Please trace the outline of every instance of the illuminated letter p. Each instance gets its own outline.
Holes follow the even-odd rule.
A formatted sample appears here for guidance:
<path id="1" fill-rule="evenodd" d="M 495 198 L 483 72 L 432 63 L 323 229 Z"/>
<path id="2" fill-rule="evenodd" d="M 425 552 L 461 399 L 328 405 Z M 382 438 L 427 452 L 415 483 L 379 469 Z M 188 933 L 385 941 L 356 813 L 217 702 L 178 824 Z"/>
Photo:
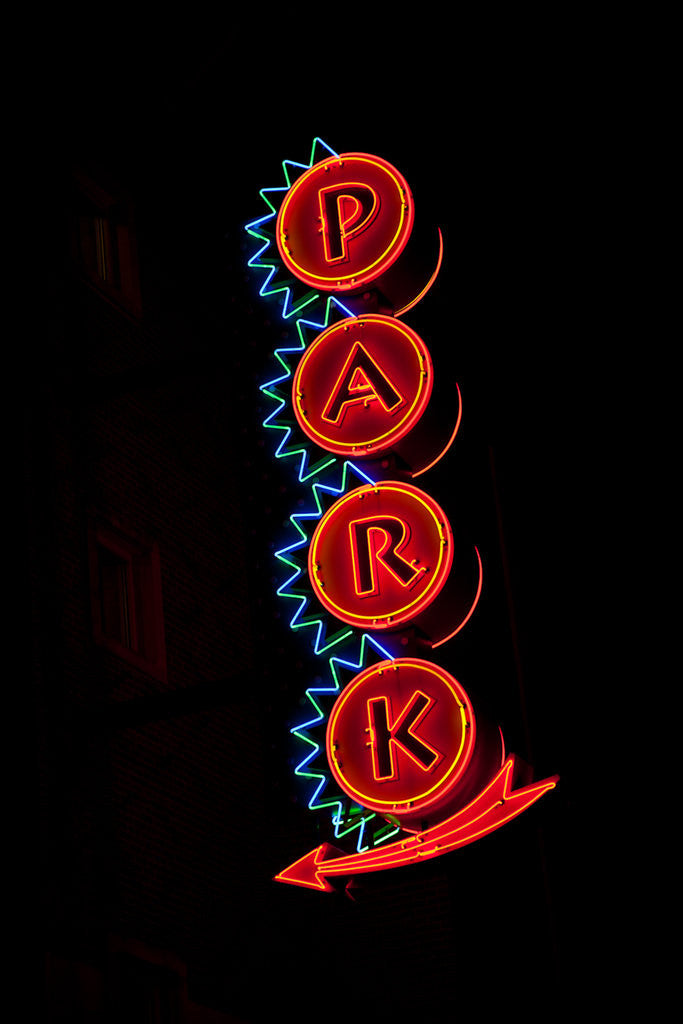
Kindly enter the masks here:
<path id="1" fill-rule="evenodd" d="M 378 194 L 367 185 L 359 183 L 349 183 L 342 185 L 335 185 L 320 189 L 319 194 L 325 256 L 327 263 L 349 260 L 348 245 L 349 240 L 364 231 L 375 218 L 379 210 L 380 202 Z"/>

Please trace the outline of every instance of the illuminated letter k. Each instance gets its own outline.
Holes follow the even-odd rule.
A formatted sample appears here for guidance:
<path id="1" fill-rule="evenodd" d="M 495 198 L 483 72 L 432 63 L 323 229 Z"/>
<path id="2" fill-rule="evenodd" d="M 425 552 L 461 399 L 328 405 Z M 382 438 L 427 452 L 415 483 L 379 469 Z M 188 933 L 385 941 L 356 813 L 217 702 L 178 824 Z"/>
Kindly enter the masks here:
<path id="1" fill-rule="evenodd" d="M 374 772 L 377 781 L 387 781 L 398 777 L 398 773 L 393 746 L 398 746 L 417 764 L 426 772 L 430 771 L 441 758 L 441 754 L 415 735 L 413 730 L 424 718 L 435 701 L 430 697 L 420 691 L 415 691 L 398 718 L 393 724 L 389 724 L 388 707 L 388 697 L 371 698 L 368 702 L 368 709 Z"/>

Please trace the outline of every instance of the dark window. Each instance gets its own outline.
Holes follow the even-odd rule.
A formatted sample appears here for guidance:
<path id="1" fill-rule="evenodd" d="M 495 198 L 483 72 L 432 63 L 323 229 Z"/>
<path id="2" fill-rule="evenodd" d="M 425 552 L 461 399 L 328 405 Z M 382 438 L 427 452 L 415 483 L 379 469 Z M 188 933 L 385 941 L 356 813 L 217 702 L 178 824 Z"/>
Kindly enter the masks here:
<path id="1" fill-rule="evenodd" d="M 116 222 L 105 215 L 93 206 L 90 211 L 81 210 L 79 217 L 79 226 L 78 237 L 80 262 L 83 268 L 90 277 L 102 285 L 120 290 L 121 283 Z"/>
<path id="2" fill-rule="evenodd" d="M 72 220 L 72 256 L 79 273 L 105 297 L 135 316 L 140 315 L 141 307 L 137 254 L 132 204 L 120 189 L 111 186 L 104 188 L 82 172 L 76 170 L 74 177 Z"/>
<path id="3" fill-rule="evenodd" d="M 97 642 L 138 667 L 162 679 L 166 678 L 166 669 L 159 552 L 155 543 L 128 536 L 119 529 L 99 521 L 91 522 L 89 536 L 94 637 Z"/>

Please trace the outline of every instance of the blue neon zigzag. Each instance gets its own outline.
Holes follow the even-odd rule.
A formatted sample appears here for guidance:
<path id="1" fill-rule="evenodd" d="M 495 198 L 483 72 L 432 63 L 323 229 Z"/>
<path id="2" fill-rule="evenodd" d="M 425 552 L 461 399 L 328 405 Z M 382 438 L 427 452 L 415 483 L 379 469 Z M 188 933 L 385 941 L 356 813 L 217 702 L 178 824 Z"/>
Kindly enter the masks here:
<path id="1" fill-rule="evenodd" d="M 313 780 L 316 784 L 308 805 L 311 810 L 333 808 L 332 821 L 337 839 L 358 829 L 357 850 L 365 850 L 366 825 L 378 816 L 338 795 L 319 800 L 331 779 L 328 766 L 312 772 L 306 769 L 322 752 L 322 746 L 307 734 L 307 730 L 324 722 L 325 717 L 313 695 L 339 693 L 337 664 L 356 670 L 365 665 L 370 644 L 384 659 L 392 656 L 376 640 L 353 629 L 343 629 L 328 638 L 325 619 L 320 617 L 304 618 L 304 612 L 310 600 L 310 593 L 295 589 L 297 581 L 304 578 L 304 568 L 294 559 L 297 551 L 307 545 L 309 538 L 299 521 L 319 519 L 322 514 L 321 493 L 340 495 L 346 492 L 350 473 L 355 473 L 364 483 L 376 482 L 355 464 L 345 461 L 339 470 L 339 458 L 328 455 L 314 465 L 310 464 L 310 444 L 303 442 L 290 446 L 293 433 L 291 425 L 276 421 L 289 404 L 278 389 L 291 380 L 292 372 L 287 356 L 300 355 L 306 347 L 306 329 L 323 330 L 329 325 L 333 311 L 340 311 L 344 317 L 353 315 L 336 297 L 326 297 L 316 320 L 297 317 L 295 322 L 299 344 L 277 348 L 273 354 L 282 371 L 259 388 L 276 406 L 263 422 L 265 428 L 282 432 L 282 436 L 275 452 L 276 458 L 299 457 L 298 478 L 301 483 L 311 482 L 311 493 L 316 506 L 308 511 L 291 514 L 290 520 L 299 538 L 275 553 L 275 558 L 295 571 L 277 590 L 278 596 L 298 602 L 290 622 L 291 629 L 310 628 L 315 630 L 314 651 L 317 656 L 343 643 L 346 649 L 357 645 L 357 661 L 343 659 L 337 655 L 329 658 L 329 665 L 334 684 L 329 687 L 313 687 L 305 692 L 315 711 L 314 718 L 291 729 L 292 734 L 312 748 L 294 770 L 297 776 Z M 246 225 L 246 232 L 264 243 L 248 261 L 248 267 L 267 272 L 259 293 L 264 298 L 278 297 L 282 305 L 281 316 L 286 320 L 318 301 L 323 301 L 317 293 L 309 293 L 298 300 L 292 299 L 292 289 L 288 284 L 272 285 L 282 265 L 278 257 L 263 258 L 274 240 L 266 231 L 266 225 L 272 228 L 278 209 L 270 201 L 270 194 L 283 194 L 291 187 L 290 168 L 306 170 L 320 158 L 315 149 L 322 147 L 334 156 L 339 156 L 317 136 L 313 141 L 309 165 L 286 160 L 282 164 L 286 185 L 261 190 L 260 195 L 270 209 L 270 213 Z M 383 822 L 370 839 L 374 846 L 396 835 L 398 828 Z"/>
<path id="2" fill-rule="evenodd" d="M 366 483 L 375 483 L 366 473 L 353 463 L 344 462 L 341 469 L 340 484 L 314 482 L 310 488 L 314 504 L 310 509 L 292 514 L 289 518 L 298 535 L 295 541 L 275 553 L 275 557 L 294 571 L 277 590 L 278 596 L 296 601 L 297 605 L 290 622 L 291 629 L 310 628 L 316 631 L 313 645 L 315 654 L 323 654 L 332 648 L 343 646 L 348 653 L 346 659 L 334 654 L 328 659 L 333 681 L 333 686 L 308 688 L 306 695 L 316 713 L 314 717 L 293 727 L 290 731 L 312 748 L 295 769 L 296 776 L 312 780 L 316 785 L 308 804 L 310 810 L 320 810 L 330 806 L 333 810 L 332 821 L 337 839 L 358 828 L 358 851 L 369 848 L 366 839 L 366 824 L 377 817 L 374 813 L 370 813 L 338 796 L 328 796 L 323 801 L 319 800 L 329 781 L 330 775 L 327 766 L 315 771 L 307 771 L 308 766 L 322 753 L 322 745 L 308 734 L 309 729 L 321 724 L 327 717 L 313 695 L 337 694 L 339 690 L 337 666 L 342 665 L 357 671 L 366 665 L 370 645 L 384 660 L 393 657 L 375 638 L 351 628 L 343 629 L 328 638 L 325 619 L 318 616 L 303 617 L 310 598 L 310 591 L 307 584 L 301 590 L 296 588 L 297 581 L 306 579 L 304 567 L 297 559 L 297 553 L 305 551 L 310 539 L 301 522 L 318 520 L 323 513 L 322 495 L 339 495 L 347 491 L 350 474 L 355 474 Z M 381 829 L 374 834 L 372 841 L 374 846 L 394 836 L 399 829 L 382 823 Z"/>
<path id="3" fill-rule="evenodd" d="M 289 518 L 298 535 L 294 542 L 275 552 L 275 557 L 294 571 L 277 590 L 278 596 L 296 601 L 298 605 L 290 619 L 290 627 L 294 630 L 302 628 L 312 628 L 316 630 L 313 646 L 316 655 L 323 654 L 330 648 L 353 636 L 355 631 L 351 628 L 344 629 L 328 639 L 325 618 L 319 616 L 306 618 L 304 614 L 309 601 L 310 588 L 306 582 L 304 592 L 295 588 L 296 581 L 307 579 L 305 569 L 295 558 L 294 554 L 307 546 L 310 539 L 308 533 L 301 525 L 302 521 L 319 519 L 323 513 L 321 494 L 341 495 L 348 490 L 348 480 L 351 473 L 356 474 L 364 483 L 375 483 L 366 473 L 350 462 L 343 462 L 342 467 L 340 484 L 314 482 L 311 487 L 311 494 L 314 501 L 314 507 L 302 512 L 293 513 Z"/>
<path id="4" fill-rule="evenodd" d="M 273 236 L 268 231 L 273 229 L 279 206 L 274 206 L 270 199 L 270 194 L 277 194 L 280 199 L 291 188 L 290 167 L 305 171 L 325 155 L 315 151 L 323 149 L 333 156 L 338 158 L 338 154 L 322 140 L 316 136 L 313 141 L 309 163 L 303 164 L 287 160 L 282 161 L 285 185 L 261 189 L 259 194 L 270 210 L 269 213 L 245 225 L 245 230 L 254 238 L 263 243 L 248 261 L 248 266 L 266 272 L 266 276 L 258 294 L 265 298 L 277 296 L 282 304 L 282 316 L 285 320 L 296 315 L 304 308 L 319 300 L 319 292 L 309 292 L 297 299 L 293 298 L 293 284 L 282 283 L 278 285 L 276 279 L 282 267 L 276 248 L 270 256 L 266 255 L 273 244 Z"/>
<path id="5" fill-rule="evenodd" d="M 297 591 L 296 582 L 306 580 L 304 567 L 297 559 L 297 554 L 306 550 L 310 538 L 302 523 L 318 520 L 323 513 L 322 495 L 341 495 L 347 491 L 350 474 L 355 474 L 366 483 L 375 483 L 366 473 L 353 463 L 343 462 L 341 469 L 340 484 L 314 482 L 310 488 L 314 506 L 302 512 L 293 513 L 289 518 L 298 535 L 297 540 L 275 552 L 275 558 L 294 571 L 277 590 L 278 596 L 298 602 L 289 624 L 292 629 L 311 628 L 316 632 L 313 647 L 316 655 L 321 655 L 333 648 L 343 646 L 345 650 L 357 650 L 356 660 L 350 651 L 346 659 L 334 654 L 328 659 L 333 681 L 333 686 L 308 688 L 306 695 L 316 713 L 314 717 L 293 727 L 290 732 L 312 748 L 295 769 L 295 775 L 313 781 L 316 785 L 308 804 L 310 810 L 321 810 L 329 806 L 333 810 L 332 821 L 337 839 L 358 828 L 358 851 L 369 848 L 366 842 L 366 825 L 378 816 L 352 804 L 349 809 L 348 801 L 337 796 L 328 796 L 323 800 L 319 799 L 328 785 L 330 774 L 326 765 L 317 771 L 307 771 L 308 767 L 322 752 L 322 745 L 308 735 L 308 730 L 321 724 L 326 717 L 314 695 L 338 694 L 339 690 L 337 666 L 342 665 L 357 671 L 366 665 L 369 645 L 383 658 L 390 659 L 393 655 L 369 635 L 350 628 L 341 630 L 329 637 L 325 619 L 315 615 L 305 618 L 305 611 L 310 599 L 310 591 L 307 584 Z M 399 829 L 382 823 L 381 828 L 373 835 L 372 842 L 375 846 L 394 836 Z"/>
<path id="6" fill-rule="evenodd" d="M 335 837 L 340 838 L 358 829 L 357 853 L 369 848 L 370 843 L 366 843 L 366 827 L 373 819 L 377 819 L 371 840 L 371 845 L 378 845 L 390 839 L 400 831 L 399 827 L 385 822 L 375 814 L 334 794 L 324 795 L 330 779 L 330 773 L 326 766 L 317 771 L 308 769 L 322 752 L 322 745 L 308 735 L 307 730 L 320 726 L 325 722 L 327 715 L 320 705 L 318 698 L 334 699 L 340 692 L 338 669 L 341 665 L 356 673 L 368 663 L 369 644 L 381 658 L 390 656 L 377 641 L 365 633 L 360 642 L 360 650 L 357 661 L 331 656 L 328 663 L 332 679 L 332 685 L 310 687 L 305 694 L 314 711 L 314 717 L 290 729 L 291 733 L 312 748 L 295 768 L 295 775 L 317 783 L 308 802 L 309 809 L 316 811 L 331 808 Z"/>
<path id="7" fill-rule="evenodd" d="M 299 481 L 304 483 L 336 464 L 339 460 L 334 456 L 327 456 L 313 466 L 309 466 L 311 442 L 306 441 L 294 442 L 299 445 L 293 448 L 289 447 L 293 432 L 292 427 L 286 423 L 275 421 L 288 406 L 287 400 L 279 391 L 280 386 L 291 380 L 292 371 L 287 357 L 291 354 L 301 355 L 306 346 L 306 329 L 321 330 L 328 326 L 333 308 L 338 307 L 346 317 L 351 313 L 336 298 L 330 297 L 326 301 L 321 321 L 300 318 L 296 320 L 296 328 L 298 336 L 298 344 L 275 349 L 274 356 L 283 371 L 260 386 L 260 390 L 269 398 L 276 403 L 276 408 L 264 419 L 263 424 L 266 428 L 283 432 L 275 453 L 276 458 L 294 457 L 298 455 L 300 459 L 298 474 Z"/>

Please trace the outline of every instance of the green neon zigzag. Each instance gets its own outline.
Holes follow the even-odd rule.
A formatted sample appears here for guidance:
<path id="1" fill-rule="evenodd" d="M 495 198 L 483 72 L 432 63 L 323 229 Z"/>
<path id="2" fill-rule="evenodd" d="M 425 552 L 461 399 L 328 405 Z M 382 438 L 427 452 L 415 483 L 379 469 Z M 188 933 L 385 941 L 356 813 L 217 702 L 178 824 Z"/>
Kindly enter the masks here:
<path id="1" fill-rule="evenodd" d="M 260 295 L 265 298 L 277 298 L 282 304 L 282 317 L 286 319 L 299 314 L 303 309 L 319 300 L 320 296 L 318 292 L 309 291 L 296 299 L 292 296 L 299 283 L 290 277 L 278 284 L 277 279 L 283 268 L 274 241 L 274 229 L 279 206 L 273 205 L 269 196 L 275 193 L 280 201 L 293 183 L 290 174 L 290 169 L 307 170 L 320 159 L 324 158 L 325 153 L 317 153 L 316 150 L 324 150 L 333 156 L 339 157 L 322 139 L 315 137 L 312 144 L 310 160 L 308 164 L 302 164 L 287 160 L 281 161 L 285 181 L 284 185 L 261 189 L 259 194 L 270 210 L 269 213 L 245 225 L 245 229 L 250 236 L 263 244 L 254 253 L 248 261 L 248 266 L 266 272 L 265 280 L 260 290 Z"/>
<path id="2" fill-rule="evenodd" d="M 341 465 L 341 479 L 338 486 L 331 482 L 324 483 L 316 481 L 311 485 L 311 495 L 315 505 L 303 512 L 292 513 L 289 518 L 298 536 L 296 540 L 275 552 L 275 557 L 283 564 L 294 571 L 277 590 L 278 596 L 296 601 L 297 606 L 290 621 L 291 629 L 312 628 L 317 632 L 312 645 L 316 654 L 320 654 L 353 636 L 358 631 L 345 627 L 328 639 L 326 620 L 329 616 L 323 611 L 306 616 L 305 612 L 311 598 L 311 590 L 308 581 L 306 559 L 301 557 L 308 545 L 310 538 L 304 524 L 308 521 L 318 521 L 323 514 L 324 510 L 322 499 L 323 495 L 339 496 L 347 491 L 351 472 L 367 483 L 375 482 L 353 463 L 345 462 Z"/>
<path id="3" fill-rule="evenodd" d="M 291 515 L 290 520 L 300 538 L 276 553 L 276 557 L 295 572 L 277 589 L 278 596 L 295 600 L 298 604 L 290 623 L 291 629 L 311 628 L 317 631 L 313 645 L 316 654 L 323 654 L 333 647 L 359 645 L 357 663 L 333 656 L 328 661 L 334 683 L 333 687 L 309 688 L 305 695 L 317 713 L 315 718 L 292 729 L 292 733 L 311 748 L 295 769 L 296 776 L 314 781 L 315 787 L 308 805 L 311 810 L 333 809 L 332 820 L 337 839 L 358 830 L 357 852 L 369 848 L 365 841 L 367 824 L 374 820 L 370 845 L 376 845 L 394 836 L 398 829 L 339 794 L 322 797 L 332 778 L 326 765 L 317 771 L 306 770 L 321 754 L 322 746 L 306 732 L 325 721 L 325 717 L 313 694 L 339 693 L 338 664 L 360 669 L 367 663 L 368 643 L 387 657 L 392 656 L 366 634 L 359 636 L 356 630 L 344 629 L 328 638 L 325 619 L 318 617 L 304 617 L 311 596 L 310 587 L 296 586 L 297 581 L 306 579 L 305 570 L 294 552 L 308 544 L 309 537 L 299 524 L 302 519 L 319 519 L 322 514 L 321 492 L 338 495 L 347 490 L 349 472 L 353 472 L 367 482 L 375 482 L 350 462 L 341 464 L 341 484 L 337 487 L 332 480 L 339 479 L 339 458 L 326 456 L 311 466 L 311 443 L 294 439 L 294 422 L 284 422 L 282 413 L 289 408 L 291 368 L 288 356 L 302 354 L 307 344 L 306 329 L 320 331 L 328 327 L 335 307 L 345 316 L 352 315 L 337 298 L 331 297 L 321 300 L 319 293 L 309 292 L 297 299 L 293 298 L 294 281 L 276 282 L 282 268 L 274 241 L 274 227 L 278 209 L 269 197 L 276 194 L 279 201 L 292 184 L 291 169 L 306 170 L 325 155 L 315 152 L 322 148 L 334 156 L 339 156 L 317 136 L 313 141 L 309 164 L 301 164 L 286 160 L 282 162 L 285 185 L 262 189 L 259 194 L 271 212 L 245 226 L 248 234 L 263 244 L 248 261 L 248 266 L 266 273 L 259 295 L 268 299 L 276 298 L 281 303 L 283 320 L 295 316 L 298 345 L 278 348 L 273 354 L 282 371 L 259 388 L 276 406 L 263 422 L 264 427 L 282 433 L 275 458 L 299 458 L 298 475 L 300 483 L 310 483 L 316 509 Z M 303 310 L 325 301 L 316 321 L 298 316 Z M 279 389 L 286 383 L 287 387 L 283 394 Z"/>
<path id="4" fill-rule="evenodd" d="M 305 566 L 309 537 L 305 527 L 306 521 L 317 522 L 323 513 L 323 498 L 325 494 L 335 496 L 346 491 L 350 472 L 360 475 L 368 482 L 373 482 L 352 463 L 344 462 L 339 485 L 316 482 L 310 487 L 315 506 L 306 511 L 292 514 L 290 520 L 299 538 L 276 553 L 276 557 L 295 572 L 278 588 L 278 595 L 299 602 L 290 624 L 292 629 L 309 628 L 316 630 L 314 649 L 316 654 L 322 654 L 336 646 L 339 652 L 328 660 L 333 686 L 308 688 L 306 695 L 315 712 L 315 717 L 294 727 L 291 732 L 311 749 L 295 769 L 295 774 L 314 783 L 315 788 L 307 806 L 312 810 L 333 809 L 332 821 L 337 839 L 358 829 L 358 851 L 385 841 L 395 835 L 398 830 L 394 825 L 388 825 L 373 812 L 368 812 L 339 794 L 322 797 L 331 779 L 327 764 L 309 772 L 308 767 L 321 755 L 323 745 L 308 734 L 308 730 L 321 725 L 327 717 L 315 696 L 336 695 L 340 692 L 338 666 L 359 670 L 367 665 L 370 646 L 384 659 L 393 657 L 375 638 L 354 629 L 343 630 L 327 638 L 325 620 L 315 616 L 303 617 L 310 595 Z M 375 820 L 370 841 L 366 843 L 366 824 Z M 342 649 L 347 657 L 341 656 Z"/>
<path id="5" fill-rule="evenodd" d="M 314 717 L 292 728 L 290 732 L 311 748 L 295 769 L 295 774 L 314 783 L 315 787 L 308 803 L 309 809 L 317 811 L 331 808 L 336 838 L 341 838 L 358 829 L 357 846 L 358 853 L 387 841 L 401 831 L 398 827 L 356 804 L 338 792 L 325 792 L 332 782 L 325 758 L 323 766 L 315 770 L 313 763 L 323 752 L 324 743 L 313 738 L 308 731 L 324 726 L 329 711 L 321 707 L 322 700 L 331 705 L 341 691 L 339 669 L 344 667 L 354 672 L 361 670 L 369 663 L 370 646 L 374 647 L 374 652 L 382 660 L 388 653 L 370 636 L 362 634 L 358 659 L 354 662 L 337 656 L 330 657 L 328 663 L 333 685 L 309 687 L 305 695 L 314 711 Z M 373 821 L 372 834 L 366 843 L 366 826 Z"/>
<path id="6" fill-rule="evenodd" d="M 307 341 L 307 329 L 319 331 L 329 326 L 333 309 L 338 306 L 345 314 L 349 313 L 337 299 L 329 297 L 326 301 L 321 321 L 297 319 L 296 325 L 298 344 L 280 347 L 274 351 L 273 355 L 281 370 L 277 375 L 259 387 L 263 394 L 277 405 L 264 420 L 263 425 L 268 429 L 278 431 L 283 435 L 275 451 L 275 458 L 299 457 L 298 477 L 300 482 L 305 483 L 313 478 L 317 479 L 327 468 L 335 466 L 339 461 L 336 456 L 327 455 L 313 465 L 310 465 L 310 452 L 314 446 L 309 440 L 303 438 L 291 414 L 290 406 L 292 370 L 288 356 L 294 355 L 298 358 L 305 349 Z M 284 412 L 290 413 L 288 419 L 283 421 L 281 417 Z"/>

